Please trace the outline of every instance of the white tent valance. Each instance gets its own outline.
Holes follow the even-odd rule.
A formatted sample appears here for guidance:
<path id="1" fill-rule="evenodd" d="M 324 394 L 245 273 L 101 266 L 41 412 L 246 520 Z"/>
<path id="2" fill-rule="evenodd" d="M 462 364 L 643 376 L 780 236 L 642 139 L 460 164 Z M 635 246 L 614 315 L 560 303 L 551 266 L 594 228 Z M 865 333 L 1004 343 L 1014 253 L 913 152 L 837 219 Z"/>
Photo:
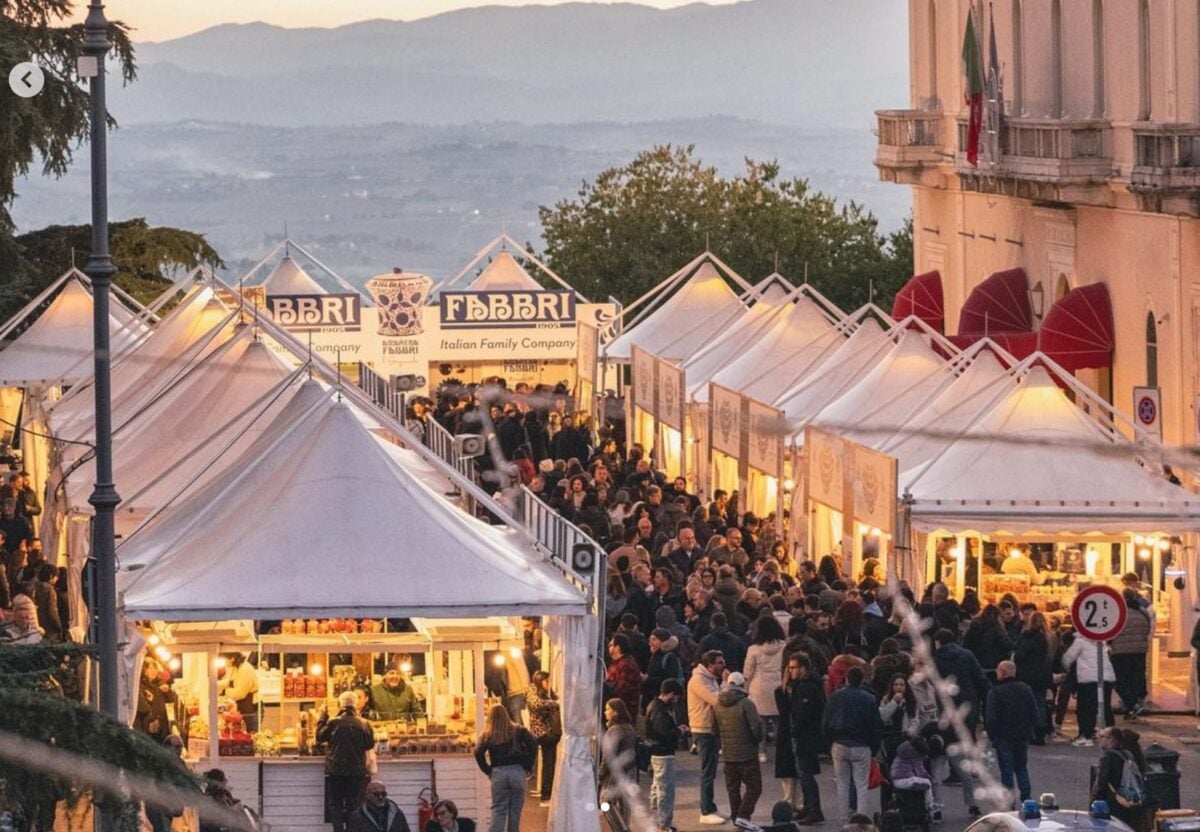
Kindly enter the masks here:
<path id="1" fill-rule="evenodd" d="M 501 250 L 495 254 L 492 260 L 469 285 L 469 291 L 538 291 L 544 288 L 526 271 L 509 251 Z"/>
<path id="2" fill-rule="evenodd" d="M 280 261 L 261 284 L 267 295 L 298 295 L 327 294 L 328 292 L 299 265 L 288 253 Z"/>
<path id="3" fill-rule="evenodd" d="M 1013 534 L 1077 532 L 1183 532 L 1200 528 L 1200 497 L 1170 483 L 1138 462 L 1135 446 L 1104 434 L 1094 422 L 1068 399 L 1043 367 L 1035 365 L 1009 394 L 926 464 L 900 473 L 900 487 L 910 495 L 912 523 L 917 530 L 1002 531 Z"/>

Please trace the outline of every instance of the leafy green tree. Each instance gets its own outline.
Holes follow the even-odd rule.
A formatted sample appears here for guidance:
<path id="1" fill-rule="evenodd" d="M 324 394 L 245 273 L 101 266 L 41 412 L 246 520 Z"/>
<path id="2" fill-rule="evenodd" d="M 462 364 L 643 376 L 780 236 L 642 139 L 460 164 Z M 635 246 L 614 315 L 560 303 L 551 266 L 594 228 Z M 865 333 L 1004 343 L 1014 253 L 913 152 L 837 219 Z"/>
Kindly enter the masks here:
<path id="1" fill-rule="evenodd" d="M 202 234 L 169 227 L 152 227 L 142 217 L 110 224 L 112 256 L 119 270 L 114 278 L 116 284 L 142 303 L 148 303 L 168 287 L 171 277 L 202 264 L 218 269 L 225 265 Z M 20 265 L 9 280 L 0 279 L 0 321 L 6 320 L 46 286 L 75 263 L 82 265 L 90 248 L 90 225 L 52 226 L 15 237 L 15 242 L 20 255 Z"/>
<path id="2" fill-rule="evenodd" d="M 8 209 L 14 199 L 16 178 L 27 174 L 33 164 L 40 159 L 44 174 L 62 175 L 71 164 L 75 150 L 87 136 L 89 128 L 89 95 L 77 79 L 75 66 L 83 39 L 83 24 L 64 24 L 76 3 L 71 0 L 0 0 L 0 67 L 8 68 L 19 62 L 35 59 L 45 73 L 45 86 L 39 94 L 30 98 L 17 97 L 5 83 L 0 87 L 0 174 L 0 236 L 13 231 Z M 112 21 L 110 28 L 116 71 L 125 82 L 133 81 L 137 74 L 127 25 Z M 116 126 L 110 116 L 109 125 Z"/>
<path id="3" fill-rule="evenodd" d="M 694 146 L 674 147 L 667 145 L 643 152 L 625 167 L 606 170 L 580 188 L 577 198 L 539 209 L 548 264 L 589 297 L 602 298 L 611 295 L 628 304 L 707 247 L 751 282 L 776 270 L 797 283 L 807 274 L 809 282 L 848 312 L 872 298 L 885 306 L 911 273 L 911 224 L 885 238 L 874 216 L 853 201 L 840 207 L 835 199 L 810 188 L 805 179 L 784 179 L 778 164 L 746 160 L 743 172 L 728 179 L 694 157 Z"/>

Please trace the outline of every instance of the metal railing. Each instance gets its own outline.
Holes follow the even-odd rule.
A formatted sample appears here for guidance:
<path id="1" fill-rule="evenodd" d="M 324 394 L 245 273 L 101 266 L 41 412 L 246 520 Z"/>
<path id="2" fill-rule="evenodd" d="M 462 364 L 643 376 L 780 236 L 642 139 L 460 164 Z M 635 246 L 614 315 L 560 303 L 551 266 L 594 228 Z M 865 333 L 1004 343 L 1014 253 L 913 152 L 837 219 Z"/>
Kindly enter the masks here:
<path id="1" fill-rule="evenodd" d="M 1130 178 L 1130 189 L 1147 191 L 1162 190 L 1192 190 L 1200 188 L 1200 125 L 1156 125 L 1133 128 L 1135 147 L 1135 159 Z"/>
<path id="2" fill-rule="evenodd" d="M 598 556 L 602 549 L 591 537 L 544 502 L 533 492 L 525 486 L 519 486 L 515 491 L 515 516 L 535 539 L 550 552 L 552 557 L 561 560 L 567 568 L 571 570 L 571 554 L 577 544 L 588 544 L 594 548 Z M 598 585 L 598 590 L 602 595 L 604 585 L 602 581 Z"/>

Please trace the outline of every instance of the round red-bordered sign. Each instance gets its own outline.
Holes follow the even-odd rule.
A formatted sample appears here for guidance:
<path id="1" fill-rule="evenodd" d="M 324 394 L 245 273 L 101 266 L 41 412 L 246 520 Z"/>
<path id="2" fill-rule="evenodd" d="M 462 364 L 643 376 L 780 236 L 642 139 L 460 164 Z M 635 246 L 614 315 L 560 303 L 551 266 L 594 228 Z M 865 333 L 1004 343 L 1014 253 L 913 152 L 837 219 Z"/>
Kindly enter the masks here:
<path id="1" fill-rule="evenodd" d="M 1124 629 L 1127 619 L 1127 606 L 1122 594 L 1112 587 L 1098 585 L 1085 588 L 1078 593 L 1071 607 L 1071 619 L 1077 633 L 1093 641 L 1107 641 L 1119 634 Z"/>

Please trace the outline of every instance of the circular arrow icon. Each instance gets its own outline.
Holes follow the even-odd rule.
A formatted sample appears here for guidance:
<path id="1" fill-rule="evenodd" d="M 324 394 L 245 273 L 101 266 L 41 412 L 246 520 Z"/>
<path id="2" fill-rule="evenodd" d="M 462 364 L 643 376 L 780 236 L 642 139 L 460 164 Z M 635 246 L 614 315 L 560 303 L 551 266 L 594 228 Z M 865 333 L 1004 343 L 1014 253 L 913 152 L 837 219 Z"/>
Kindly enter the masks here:
<path id="1" fill-rule="evenodd" d="M 29 61 L 16 64 L 11 70 L 8 77 L 10 89 L 18 96 L 24 98 L 30 98 L 38 94 L 44 87 L 45 79 L 43 71 L 38 64 Z"/>

